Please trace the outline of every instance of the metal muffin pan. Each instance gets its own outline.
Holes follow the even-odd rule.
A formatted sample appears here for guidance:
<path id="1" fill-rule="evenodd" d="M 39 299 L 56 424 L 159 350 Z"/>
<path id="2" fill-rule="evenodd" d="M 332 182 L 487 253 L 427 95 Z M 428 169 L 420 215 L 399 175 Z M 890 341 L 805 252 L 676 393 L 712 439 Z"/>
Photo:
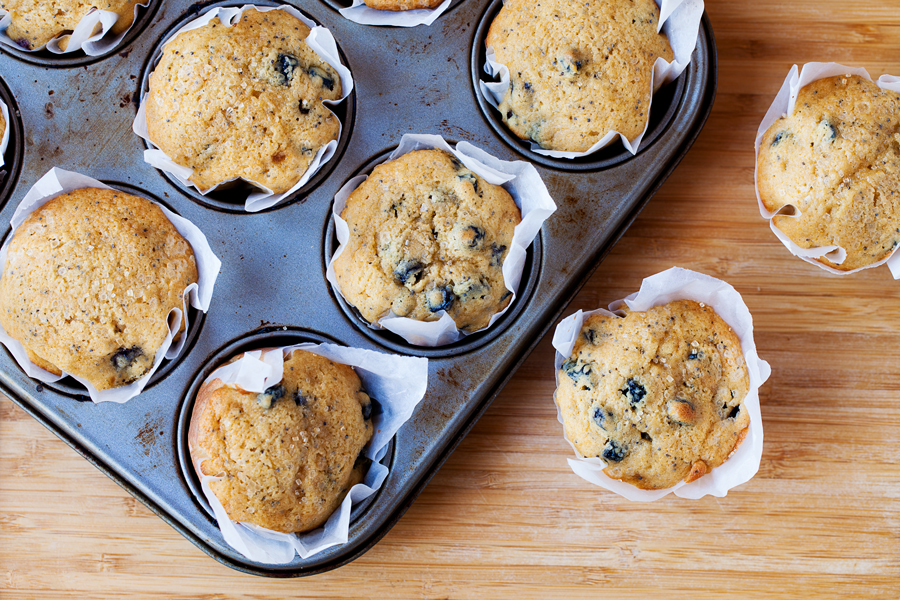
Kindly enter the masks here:
<path id="1" fill-rule="evenodd" d="M 650 129 L 638 154 L 632 157 L 618 143 L 593 156 L 570 162 L 541 157 L 506 132 L 477 90 L 484 34 L 501 0 L 461 0 L 429 27 L 399 28 L 366 27 L 347 21 L 325 2 L 288 2 L 331 30 L 357 85 L 343 112 L 345 139 L 331 163 L 302 192 L 271 209 L 253 215 L 239 210 L 240 189 L 205 200 L 143 162 L 144 142 L 130 131 L 143 81 L 160 43 L 183 19 L 227 2 L 192 4 L 181 0 L 153 1 L 117 51 L 102 57 L 63 58 L 47 53 L 28 54 L 4 47 L 0 53 L 0 94 L 10 106 L 13 133 L 0 186 L 0 219 L 6 224 L 29 188 L 53 166 L 80 172 L 122 189 L 155 198 L 198 225 L 223 263 L 208 315 L 195 321 L 185 353 L 164 368 L 141 395 L 122 405 L 85 403 L 86 395 L 65 381 L 49 386 L 26 377 L 7 351 L 0 352 L 0 387 L 14 401 L 210 556 L 239 571 L 273 577 L 305 576 L 333 569 L 362 555 L 392 527 L 484 411 L 660 185 L 688 151 L 710 113 L 716 86 L 716 53 L 711 27 L 704 16 L 692 61 L 681 77 L 654 96 Z M 388 478 L 372 502 L 355 510 L 348 543 L 278 567 L 249 562 L 225 543 L 205 505 L 184 457 L 186 425 L 197 382 L 216 360 L 253 344 L 280 345 L 308 340 L 429 357 L 429 390 L 414 414 L 394 439 Z M 389 333 L 370 331 L 325 282 L 325 266 L 335 247 L 330 215 L 333 196 L 348 179 L 375 166 L 408 133 L 439 133 L 452 143 L 466 140 L 504 160 L 533 161 L 558 206 L 533 245 L 514 307 L 491 328 L 442 349 L 415 348 Z"/>

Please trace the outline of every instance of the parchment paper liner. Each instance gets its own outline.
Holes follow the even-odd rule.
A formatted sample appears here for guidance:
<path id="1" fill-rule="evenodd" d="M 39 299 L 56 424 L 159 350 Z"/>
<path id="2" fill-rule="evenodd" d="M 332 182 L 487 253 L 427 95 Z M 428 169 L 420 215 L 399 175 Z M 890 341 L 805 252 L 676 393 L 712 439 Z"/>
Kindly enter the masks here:
<path id="1" fill-rule="evenodd" d="M 750 423 L 746 439 L 723 464 L 691 483 L 680 482 L 673 487 L 660 490 L 643 490 L 622 481 L 610 478 L 602 470 L 606 465 L 602 459 L 581 457 L 566 437 L 578 457 L 567 461 L 576 474 L 594 484 L 619 494 L 632 501 L 653 501 L 673 492 L 681 498 L 697 499 L 709 494 L 723 498 L 730 489 L 747 481 L 758 471 L 763 448 L 763 432 L 758 393 L 759 388 L 768 378 L 771 371 L 768 363 L 758 357 L 753 337 L 752 318 L 740 295 L 732 286 L 718 279 L 682 268 L 674 267 L 643 280 L 640 291 L 609 305 L 609 311 L 602 309 L 586 312 L 580 311 L 562 320 L 555 329 L 552 344 L 556 350 L 555 365 L 558 387 L 558 372 L 563 362 L 571 355 L 585 319 L 595 313 L 610 316 L 623 316 L 622 307 L 626 304 L 632 311 L 643 311 L 674 300 L 687 299 L 709 304 L 739 337 L 749 376 L 749 390 L 742 404 L 749 414 Z M 557 415 L 559 422 L 564 422 L 557 404 Z"/>
<path id="2" fill-rule="evenodd" d="M 697 41 L 700 21 L 704 10 L 703 0 L 655 0 L 661 9 L 658 30 L 665 33 L 673 50 L 674 58 L 671 64 L 659 56 L 655 61 L 651 78 L 651 86 L 654 93 L 665 84 L 675 79 L 682 73 L 689 63 Z M 647 108 L 647 122 L 642 132 L 630 141 L 617 131 L 610 131 L 585 152 L 578 152 L 547 150 L 532 142 L 530 150 L 545 156 L 570 159 L 590 155 L 613 143 L 617 138 L 621 140 L 625 148 L 632 154 L 636 154 L 649 125 L 649 117 L 653 94 Z M 493 78 L 499 77 L 499 81 L 479 81 L 479 87 L 486 100 L 496 109 L 508 90 L 510 80 L 508 67 L 495 61 L 495 53 L 493 47 L 487 47 L 484 71 Z"/>
<path id="3" fill-rule="evenodd" d="M 5 127 L 1 137 L 0 138 L 0 168 L 5 164 L 5 153 L 8 147 L 11 127 L 10 124 L 10 114 L 8 106 L 0 98 L 0 113 L 1 111 L 5 122 Z"/>
<path id="4" fill-rule="evenodd" d="M 0 325 L 0 341 L 10 352 L 18 364 L 28 376 L 46 383 L 53 383 L 69 375 L 87 388 L 93 403 L 108 401 L 122 403 L 140 394 L 164 358 L 173 359 L 181 353 L 189 331 L 187 301 L 195 308 L 204 312 L 208 310 L 214 286 L 221 264 L 211 249 L 205 236 L 198 227 L 186 219 L 174 214 L 165 207 L 157 204 L 182 236 L 190 243 L 194 252 L 198 273 L 198 282 L 189 285 L 184 289 L 182 309 L 174 308 L 167 314 L 169 333 L 156 354 L 153 367 L 147 374 L 131 384 L 106 390 L 98 390 L 85 379 L 64 372 L 60 377 L 39 367 L 30 361 L 22 344 L 11 338 Z M 20 203 L 11 219 L 12 233 L 21 225 L 29 214 L 50 200 L 64 193 L 87 187 L 114 189 L 99 181 L 80 174 L 53 167 L 49 172 L 36 182 Z M 8 247 L 13 237 L 11 232 L 0 250 L 0 263 L 5 271 Z M 185 330 L 180 339 L 173 344 L 173 337 L 178 331 L 183 316 L 185 320 Z"/>
<path id="5" fill-rule="evenodd" d="M 776 236 L 792 254 L 831 273 L 845 275 L 886 263 L 890 270 L 894 279 L 900 278 L 900 257 L 895 248 L 889 256 L 871 264 L 848 271 L 840 270 L 822 263 L 814 259 L 823 257 L 837 264 L 842 264 L 846 257 L 846 250 L 835 245 L 803 249 L 796 244 L 774 224 L 774 216 L 780 215 L 800 217 L 800 209 L 792 205 L 787 205 L 774 212 L 767 211 L 760 197 L 758 187 L 758 156 L 761 139 L 770 126 L 780 118 L 792 114 L 800 88 L 821 79 L 843 75 L 858 75 L 872 82 L 871 78 L 865 68 L 853 68 L 835 63 L 806 63 L 798 73 L 798 65 L 793 65 L 781 88 L 759 127 L 755 141 L 754 184 L 759 210 L 762 217 L 768 219 L 770 228 Z M 900 76 L 882 75 L 875 83 L 880 88 L 900 93 Z"/>
<path id="6" fill-rule="evenodd" d="M 0 43 L 8 45 L 25 52 L 36 52 L 45 48 L 55 54 L 63 54 L 81 50 L 88 56 L 99 56 L 114 49 L 124 38 L 137 21 L 139 7 L 148 7 L 152 0 L 145 0 L 134 5 L 134 20 L 129 28 L 117 35 L 106 39 L 106 35 L 118 20 L 120 16 L 114 12 L 96 9 L 91 11 L 82 18 L 71 34 L 58 36 L 43 46 L 30 50 L 24 48 L 7 35 L 6 31 L 12 20 L 8 12 L 0 7 Z M 68 44 L 66 50 L 62 50 L 59 45 L 60 41 L 68 38 Z M 93 33 L 98 25 L 101 29 L 97 34 Z"/>
<path id="7" fill-rule="evenodd" d="M 522 221 L 516 226 L 507 256 L 502 266 L 505 287 L 514 294 L 506 308 L 491 317 L 487 329 L 514 304 L 525 261 L 527 248 L 537 235 L 544 221 L 557 209 L 534 165 L 520 161 L 502 161 L 467 142 L 459 142 L 454 150 L 440 135 L 416 134 L 404 134 L 399 145 L 384 162 L 388 162 L 414 150 L 436 148 L 450 153 L 469 169 L 492 184 L 501 185 L 511 194 L 522 215 Z M 425 322 L 398 316 L 390 310 L 374 324 L 368 324 L 371 329 L 386 329 L 399 335 L 411 344 L 434 347 L 452 343 L 470 333 L 458 330 L 454 320 L 442 309 L 438 321 Z M 349 227 L 340 215 L 346 205 L 347 198 L 369 175 L 361 175 L 351 179 L 336 194 L 332 212 L 339 247 L 327 265 L 326 276 L 336 293 L 349 302 L 341 292 L 333 266 L 336 259 L 342 254 L 349 239 Z"/>
<path id="8" fill-rule="evenodd" d="M 368 394 L 380 403 L 381 412 L 372 416 L 374 434 L 364 453 L 373 462 L 362 483 L 353 486 L 343 501 L 322 527 L 307 533 L 297 534 L 280 533 L 254 525 L 231 521 L 208 483 L 222 478 L 204 475 L 199 467 L 207 457 L 195 457 L 191 452 L 192 461 L 205 496 L 213 510 L 225 541 L 249 560 L 269 564 L 283 564 L 293 560 L 295 552 L 304 559 L 330 547 L 347 542 L 352 505 L 360 502 L 379 490 L 389 471 L 387 467 L 379 463 L 386 453 L 389 443 L 400 428 L 411 416 L 427 389 L 428 368 L 427 359 L 384 354 L 368 350 L 333 345 L 307 343 L 282 348 L 247 352 L 242 358 L 211 373 L 204 383 L 218 378 L 227 384 L 235 384 L 248 391 L 259 393 L 281 381 L 283 374 L 283 359 L 296 349 L 305 350 L 325 357 L 335 362 L 352 366 L 362 381 Z"/>
<path id="9" fill-rule="evenodd" d="M 365 5 L 364 0 L 354 0 L 350 7 L 340 9 L 339 13 L 349 20 L 360 24 L 382 26 L 409 27 L 421 25 L 429 26 L 450 7 L 452 0 L 445 0 L 437 7 L 433 9 L 417 9 L 402 11 L 390 11 L 373 9 Z"/>
<path id="10" fill-rule="evenodd" d="M 329 142 L 318 150 L 311 163 L 298 182 L 287 191 L 277 195 L 260 183 L 239 177 L 222 181 L 202 192 L 189 178 L 194 171 L 190 168 L 177 164 L 149 138 L 144 100 L 149 89 L 142 89 L 141 102 L 132 127 L 134 132 L 154 147 L 144 151 L 144 160 L 153 167 L 169 173 L 183 185 L 192 187 L 202 195 L 206 195 L 234 181 L 242 181 L 261 190 L 250 194 L 246 199 L 244 208 L 248 212 L 256 212 L 275 205 L 301 188 L 333 157 L 344 126 L 336 116 L 340 126 L 337 139 Z M 241 7 L 218 7 L 191 21 L 170 37 L 166 44 L 175 39 L 178 34 L 202 27 L 217 16 L 224 25 L 233 26 L 246 9 L 255 9 L 260 12 L 268 12 L 272 10 L 282 10 L 299 19 L 311 29 L 309 36 L 305 39 L 306 44 L 339 74 L 342 86 L 343 97 L 335 101 L 323 100 L 324 105 L 334 106 L 345 100 L 352 92 L 354 83 L 349 69 L 341 63 L 336 43 L 330 31 L 324 27 L 317 25 L 292 6 L 267 7 L 248 4 Z"/>

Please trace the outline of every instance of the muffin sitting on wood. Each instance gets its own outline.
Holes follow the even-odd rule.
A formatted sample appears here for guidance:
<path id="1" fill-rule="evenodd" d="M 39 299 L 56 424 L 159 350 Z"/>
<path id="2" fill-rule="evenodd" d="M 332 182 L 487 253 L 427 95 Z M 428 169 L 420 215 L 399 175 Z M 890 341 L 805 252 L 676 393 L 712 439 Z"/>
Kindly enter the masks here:
<path id="1" fill-rule="evenodd" d="M 723 463 L 743 441 L 751 420 L 742 403 L 749 389 L 749 377 L 738 337 L 711 307 L 683 299 L 642 312 L 629 312 L 624 318 L 593 315 L 585 321 L 572 353 L 559 369 L 556 396 L 567 438 L 582 457 L 601 457 L 606 463 L 605 474 L 643 489 L 667 489 L 682 480 L 692 482 Z"/>
<path id="2" fill-rule="evenodd" d="M 847 252 L 845 260 L 838 264 L 824 257 L 816 259 L 823 264 L 844 271 L 865 267 L 890 256 L 900 241 L 900 94 L 884 89 L 856 74 L 819 79 L 800 89 L 792 115 L 783 116 L 772 124 L 760 140 L 757 162 L 757 185 L 761 202 L 769 212 L 782 211 L 773 217 L 773 223 L 798 246 L 805 249 L 837 245 Z"/>

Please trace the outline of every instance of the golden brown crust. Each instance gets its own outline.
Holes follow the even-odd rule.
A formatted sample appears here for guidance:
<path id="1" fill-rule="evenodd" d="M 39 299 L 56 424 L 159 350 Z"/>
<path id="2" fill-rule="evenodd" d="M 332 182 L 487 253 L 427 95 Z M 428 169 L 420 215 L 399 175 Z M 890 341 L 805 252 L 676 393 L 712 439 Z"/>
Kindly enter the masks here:
<path id="1" fill-rule="evenodd" d="M 278 194 L 286 192 L 300 180 L 320 148 L 339 137 L 340 122 L 322 101 L 339 99 L 342 95 L 340 76 L 304 42 L 310 31 L 306 25 L 283 10 L 263 12 L 248 8 L 234 26 L 223 26 L 216 17 L 203 27 L 183 32 L 165 46 L 162 58 L 150 77 L 150 90 L 144 102 L 149 138 L 177 164 L 193 169 L 191 180 L 201 191 L 239 177 L 259 184 Z"/>
<path id="2" fill-rule="evenodd" d="M 204 384 L 199 391 L 192 414 L 188 437 L 192 462 L 202 461 L 202 474 L 222 478 L 209 484 L 231 519 L 286 533 L 308 531 L 322 525 L 342 501 L 350 487 L 363 479 L 366 464 L 358 458 L 372 436 L 371 403 L 353 369 L 308 352 L 295 351 L 284 363 L 284 376 L 281 382 L 260 394 L 249 392 L 215 379 Z"/>
<path id="3" fill-rule="evenodd" d="M 808 84 L 799 91 L 793 114 L 777 119 L 761 138 L 757 162 L 757 183 L 760 199 L 768 211 L 775 212 L 792 205 L 799 216 L 776 215 L 772 222 L 796 244 L 805 249 L 835 245 L 847 250 L 846 258 L 840 265 L 821 257 L 819 262 L 844 272 L 869 265 L 888 257 L 900 242 L 900 207 L 896 199 L 900 191 L 900 94 L 886 90 L 859 76 L 847 75 L 822 79 Z"/>
<path id="4" fill-rule="evenodd" d="M 403 11 L 417 9 L 433 9 L 439 6 L 444 0 L 365 0 L 365 4 L 371 8 L 378 10 L 393 11 Z"/>
<path id="5" fill-rule="evenodd" d="M 2 0 L 0 6 L 8 11 L 12 20 L 6 34 L 24 48 L 30 50 L 41 48 L 54 38 L 74 30 L 83 17 L 93 10 L 102 10 L 118 13 L 118 19 L 111 28 L 112 34 L 119 34 L 131 27 L 134 20 L 135 7 L 140 0 L 53 0 L 49 2 L 37 0 Z M 66 51 L 67 39 L 60 40 L 60 47 Z"/>
<path id="6" fill-rule="evenodd" d="M 183 307 L 183 290 L 199 278 L 192 248 L 158 206 L 143 198 L 110 189 L 84 188 L 55 197 L 29 215 L 15 233 L 9 247 L 0 286 L 0 323 L 9 335 L 23 344 L 35 364 L 57 374 L 64 372 L 86 379 L 99 390 L 125 385 L 143 376 L 152 367 L 156 354 L 169 332 L 167 318 L 171 309 Z"/>

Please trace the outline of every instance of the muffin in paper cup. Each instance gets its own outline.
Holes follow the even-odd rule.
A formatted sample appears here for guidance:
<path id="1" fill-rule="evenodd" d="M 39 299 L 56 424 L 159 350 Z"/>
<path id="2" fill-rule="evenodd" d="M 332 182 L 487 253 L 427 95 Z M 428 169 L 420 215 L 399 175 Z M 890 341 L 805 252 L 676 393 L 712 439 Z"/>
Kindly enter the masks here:
<path id="1" fill-rule="evenodd" d="M 133 131 L 153 147 L 144 151 L 145 162 L 169 174 L 185 186 L 194 188 L 199 194 L 206 195 L 218 189 L 226 189 L 241 181 L 255 190 L 247 196 L 244 207 L 247 212 L 257 212 L 271 207 L 292 195 L 305 185 L 334 155 L 343 130 L 343 123 L 332 113 L 339 125 L 337 137 L 318 149 L 307 169 L 293 186 L 285 192 L 277 194 L 261 183 L 240 177 L 223 180 L 205 190 L 201 189 L 190 180 L 193 170 L 177 163 L 157 146 L 150 137 L 148 129 L 146 111 L 148 88 L 142 90 L 141 103 L 132 126 Z M 337 101 L 323 100 L 324 105 L 334 106 L 346 100 L 353 90 L 354 83 L 349 69 L 341 63 L 336 43 L 330 31 L 307 18 L 297 9 L 289 5 L 271 7 L 248 4 L 240 7 L 217 7 L 191 21 L 170 36 L 164 46 L 175 40 L 179 34 L 203 27 L 215 18 L 228 27 L 237 23 L 244 12 L 252 9 L 262 13 L 280 10 L 298 19 L 311 29 L 304 43 L 338 73 L 342 87 L 342 95 Z"/>
<path id="2" fill-rule="evenodd" d="M 854 68 L 835 63 L 807 63 L 799 71 L 796 64 L 792 67 L 782 86 L 760 125 L 755 140 L 754 183 L 760 215 L 769 221 L 769 226 L 776 236 L 792 254 L 833 274 L 845 275 L 886 263 L 895 279 L 900 278 L 900 259 L 895 246 L 888 255 L 881 259 L 854 269 L 839 269 L 824 263 L 820 259 L 827 260 L 840 266 L 847 259 L 847 250 L 837 245 L 802 248 L 789 238 L 775 223 L 775 218 L 779 216 L 799 217 L 800 211 L 798 207 L 788 204 L 774 211 L 769 211 L 764 204 L 759 192 L 759 158 L 761 142 L 770 127 L 783 117 L 793 115 L 798 95 L 802 88 L 817 81 L 831 77 L 856 76 L 871 82 L 872 78 L 864 68 Z M 874 83 L 878 88 L 894 92 L 900 92 L 900 76 L 883 75 Z M 900 189 L 895 191 L 900 194 Z"/>
<path id="3" fill-rule="evenodd" d="M 395 434 L 412 415 L 427 390 L 428 359 L 384 354 L 374 351 L 328 344 L 306 343 L 288 347 L 245 352 L 239 359 L 215 370 L 206 379 L 203 385 L 216 380 L 248 392 L 263 393 L 282 381 L 284 362 L 296 350 L 303 350 L 353 368 L 367 392 L 381 409 L 372 413 L 373 436 L 364 450 L 365 456 L 372 461 L 362 482 L 352 486 L 339 506 L 321 527 L 305 533 L 282 533 L 251 524 L 231 520 L 224 507 L 210 487 L 210 482 L 222 478 L 203 474 L 201 464 L 208 458 L 203 450 L 194 446 L 193 419 L 197 417 L 195 404 L 189 441 L 192 464 L 201 484 L 202 490 L 214 513 L 225 541 L 248 559 L 264 564 L 284 564 L 294 559 L 295 554 L 305 559 L 330 547 L 348 542 L 351 508 L 379 491 L 388 474 L 388 468 L 379 462 L 383 459 Z"/>
<path id="4" fill-rule="evenodd" d="M 157 204 L 178 232 L 192 246 L 198 274 L 198 281 L 187 286 L 182 294 L 182 309 L 172 308 L 167 317 L 168 334 L 155 356 L 152 368 L 138 379 L 126 385 L 100 390 L 83 378 L 64 372 L 60 375 L 56 375 L 31 362 L 23 345 L 11 337 L 0 326 L 0 341 L 10 352 L 18 364 L 28 376 L 45 383 L 54 383 L 69 375 L 86 387 L 94 403 L 109 401 L 122 403 L 140 394 L 164 359 L 175 359 L 182 351 L 186 341 L 188 329 L 188 303 L 195 308 L 204 312 L 208 311 L 221 262 L 212 251 L 205 236 L 196 225 Z M 57 168 L 53 168 L 32 187 L 17 208 L 11 219 L 11 233 L 0 250 L 0 263 L 5 274 L 8 249 L 16 230 L 30 214 L 57 196 L 83 188 L 114 189 L 90 177 Z M 184 318 L 184 332 L 178 340 L 174 339 L 181 327 Z"/>
<path id="5" fill-rule="evenodd" d="M 408 27 L 423 25 L 429 26 L 450 7 L 452 0 L 445 0 L 432 9 L 415 9 L 394 11 L 390 10 L 380 10 L 367 6 L 363 0 L 353 0 L 352 6 L 340 9 L 339 13 L 347 19 L 359 24 L 381 26 Z"/>
<path id="6" fill-rule="evenodd" d="M 502 186 L 512 197 L 521 214 L 521 222 L 516 225 L 508 253 L 502 265 L 504 284 L 512 296 L 505 308 L 492 316 L 487 326 L 479 331 L 489 328 L 514 304 L 525 262 L 527 249 L 539 232 L 543 223 L 557 209 L 537 171 L 531 164 L 520 161 L 502 161 L 467 142 L 459 142 L 454 149 L 440 135 L 404 134 L 399 145 L 384 162 L 389 162 L 409 152 L 424 149 L 439 149 L 450 154 L 463 165 L 491 184 Z M 453 343 L 470 333 L 458 329 L 455 322 L 445 310 L 434 312 L 440 319 L 433 321 L 421 321 L 398 316 L 390 309 L 368 327 L 375 329 L 387 329 L 415 345 L 435 347 Z M 336 194 L 332 211 L 338 247 L 327 266 L 326 277 L 338 294 L 345 299 L 336 276 L 334 264 L 344 251 L 350 237 L 349 225 L 341 216 L 349 196 L 369 175 L 361 175 L 351 179 Z"/>
<path id="7" fill-rule="evenodd" d="M 30 48 L 27 40 L 15 40 L 8 35 L 7 31 L 13 21 L 9 10 L 0 7 L 0 42 L 24 51 L 35 52 L 45 49 L 55 54 L 63 54 L 82 50 L 87 56 L 99 56 L 112 50 L 121 42 L 136 20 L 138 9 L 149 6 L 151 0 L 139 0 L 132 6 L 131 20 L 125 28 L 115 26 L 123 20 L 118 13 L 93 7 L 83 16 L 74 27 L 68 27 L 68 23 L 60 26 L 59 34 L 48 42 L 36 48 Z M 48 6 L 47 10 L 56 10 L 55 6 Z"/>
<path id="8" fill-rule="evenodd" d="M 5 154 L 9 144 L 11 127 L 9 109 L 5 102 L 0 99 L 0 115 L 2 115 L 2 135 L 0 135 L 0 168 L 5 164 Z"/>
<path id="9" fill-rule="evenodd" d="M 596 314 L 612 317 L 621 317 L 625 314 L 620 309 L 626 306 L 633 312 L 641 312 L 677 300 L 690 300 L 711 307 L 739 338 L 749 380 L 749 389 L 741 405 L 749 413 L 749 424 L 745 438 L 723 463 L 690 483 L 683 480 L 671 487 L 651 490 L 643 489 L 606 475 L 603 470 L 607 465 L 603 459 L 595 457 L 587 458 L 580 456 L 571 441 L 566 437 L 578 457 L 567 461 L 573 471 L 587 481 L 635 501 L 653 501 L 671 493 L 683 498 L 698 499 L 708 494 L 720 497 L 725 496 L 730 489 L 747 481 L 758 471 L 763 447 L 763 433 L 758 391 L 771 373 L 768 363 L 758 357 L 753 337 L 752 318 L 739 293 L 727 283 L 709 276 L 680 268 L 673 268 L 644 279 L 640 291 L 609 305 L 609 311 L 603 309 L 587 312 L 580 311 L 562 320 L 555 329 L 552 343 L 556 350 L 555 367 L 559 387 L 559 370 L 570 356 L 587 317 Z M 557 401 L 558 419 L 563 424 L 563 416 Z"/>
<path id="10" fill-rule="evenodd" d="M 674 57 L 671 62 L 659 57 L 655 61 L 651 78 L 651 88 L 654 93 L 665 84 L 675 79 L 682 73 L 689 63 L 697 41 L 700 23 L 704 9 L 703 0 L 655 0 L 660 10 L 657 33 L 661 32 L 665 34 L 672 49 Z M 578 152 L 546 149 L 535 143 L 530 141 L 530 150 L 549 157 L 571 159 L 590 155 L 621 139 L 624 146 L 631 154 L 636 154 L 649 125 L 650 104 L 646 107 L 647 119 L 643 129 L 638 135 L 630 139 L 616 131 L 609 131 L 604 135 L 586 151 Z M 496 61 L 495 50 L 488 45 L 486 52 L 486 63 L 483 68 L 491 80 L 478 82 L 480 90 L 486 100 L 497 110 L 510 86 L 510 76 L 508 67 Z"/>

